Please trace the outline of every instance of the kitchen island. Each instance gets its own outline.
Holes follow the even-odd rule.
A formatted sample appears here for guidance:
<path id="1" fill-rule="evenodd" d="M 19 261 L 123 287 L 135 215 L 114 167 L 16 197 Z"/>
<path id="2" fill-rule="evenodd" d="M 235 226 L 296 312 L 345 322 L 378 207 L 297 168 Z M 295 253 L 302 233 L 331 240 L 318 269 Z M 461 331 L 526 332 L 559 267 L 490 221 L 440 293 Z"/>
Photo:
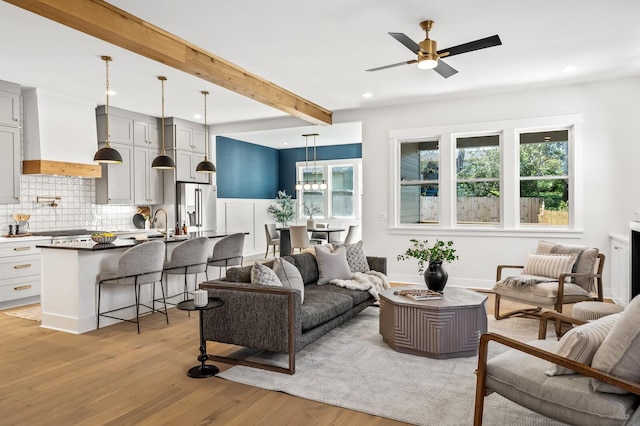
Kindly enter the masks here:
<path id="1" fill-rule="evenodd" d="M 42 327 L 77 334 L 84 333 L 96 329 L 97 318 L 97 283 L 101 272 L 117 269 L 119 256 L 129 248 L 145 241 L 140 241 L 128 235 L 108 244 L 97 244 L 91 241 L 48 243 L 36 244 L 42 254 L 42 289 L 40 298 L 42 313 Z M 108 291 L 103 291 L 101 304 L 104 311 L 130 305 L 134 297 L 131 286 L 111 286 Z M 166 239 L 165 259 L 169 259 L 174 248 L 178 243 L 190 238 L 205 236 L 211 239 L 211 252 L 216 239 L 232 234 L 213 231 L 199 231 L 199 232 L 181 236 L 173 236 Z M 165 275 L 169 296 L 183 291 L 184 278 L 180 275 Z M 152 286 L 144 286 L 141 290 L 141 302 L 150 304 L 152 299 Z M 101 317 L 101 327 L 113 324 L 120 321 Z M 129 315 L 135 319 L 135 312 L 132 308 L 121 312 L 123 316 Z M 149 238 L 149 240 L 165 240 L 161 238 Z M 161 294 L 158 287 L 156 297 Z"/>

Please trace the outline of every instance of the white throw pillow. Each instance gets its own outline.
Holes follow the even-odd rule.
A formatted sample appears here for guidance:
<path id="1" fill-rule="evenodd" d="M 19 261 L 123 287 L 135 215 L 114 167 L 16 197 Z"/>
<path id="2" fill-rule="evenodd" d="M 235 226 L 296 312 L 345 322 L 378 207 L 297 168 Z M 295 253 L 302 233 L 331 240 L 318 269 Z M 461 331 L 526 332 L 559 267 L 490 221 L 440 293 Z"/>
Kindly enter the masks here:
<path id="1" fill-rule="evenodd" d="M 635 382 L 640 382 L 640 297 L 635 297 L 620 315 L 619 319 L 595 354 L 591 366 L 606 373 Z M 624 394 L 629 392 L 591 378 L 591 385 L 594 390 L 602 392 Z"/>
<path id="2" fill-rule="evenodd" d="M 344 246 L 347 250 L 346 254 L 347 262 L 349 266 L 352 273 L 361 272 L 368 272 L 370 269 L 363 247 L 363 240 L 352 244 L 337 243 L 333 243 L 334 250 L 340 247 Z"/>
<path id="3" fill-rule="evenodd" d="M 275 258 L 273 270 L 276 274 L 285 288 L 291 288 L 299 290 L 301 293 L 301 302 L 304 303 L 304 283 L 300 271 L 294 265 L 287 261 L 280 258 Z"/>
<path id="4" fill-rule="evenodd" d="M 561 356 L 587 365 L 591 364 L 594 355 L 609 333 L 618 320 L 621 314 L 613 314 L 571 329 L 565 334 L 561 338 L 555 353 Z M 551 369 L 544 373 L 548 376 L 575 374 L 573 370 L 554 364 Z"/>
<path id="5" fill-rule="evenodd" d="M 576 258 L 576 254 L 547 254 L 529 253 L 522 274 L 529 275 L 534 275 L 554 278 L 557 280 L 560 274 L 567 273 L 571 273 Z"/>
<path id="6" fill-rule="evenodd" d="M 272 269 L 257 262 L 252 266 L 251 273 L 251 283 L 255 284 L 272 286 L 283 287 L 282 283 L 276 274 Z"/>
<path id="7" fill-rule="evenodd" d="M 347 261 L 346 256 L 347 249 L 343 246 L 338 248 L 332 252 L 330 247 L 320 246 L 316 246 L 315 249 L 319 272 L 319 278 L 317 284 L 321 285 L 329 283 L 332 279 L 339 279 L 348 280 L 352 279 L 352 274 Z"/>

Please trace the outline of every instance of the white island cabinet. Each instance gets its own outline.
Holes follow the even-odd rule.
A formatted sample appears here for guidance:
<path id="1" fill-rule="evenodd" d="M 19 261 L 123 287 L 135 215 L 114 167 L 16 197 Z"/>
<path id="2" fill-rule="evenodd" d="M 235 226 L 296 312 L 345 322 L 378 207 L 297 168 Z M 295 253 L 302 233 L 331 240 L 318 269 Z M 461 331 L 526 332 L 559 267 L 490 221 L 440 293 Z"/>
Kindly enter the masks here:
<path id="1" fill-rule="evenodd" d="M 101 273 L 107 271 L 116 271 L 120 254 L 137 243 L 133 239 L 119 238 L 111 245 L 97 245 L 90 241 L 58 244 L 43 244 L 38 246 L 42 251 L 42 269 L 43 273 L 41 301 L 42 313 L 42 327 L 77 334 L 88 332 L 97 329 L 97 284 Z M 133 286 L 103 286 L 101 297 L 101 312 L 135 304 Z M 184 286 L 184 275 L 169 275 L 165 277 L 169 296 L 182 293 Z M 151 306 L 153 285 L 145 285 L 141 287 L 140 302 Z M 211 246 L 206 250 L 211 252 L 216 239 L 229 234 L 212 231 L 202 231 L 190 236 L 206 236 L 212 239 Z M 176 245 L 187 238 L 172 237 L 166 244 L 165 257 L 169 260 Z M 114 313 L 115 316 L 131 319 L 135 318 L 134 307 Z M 102 316 L 100 322 L 101 328 L 120 321 Z M 161 298 L 161 291 L 158 283 L 156 287 L 155 298 Z M 189 288 L 193 289 L 194 276 L 188 276 Z M 198 284 L 206 280 L 204 273 L 198 275 Z M 179 296 L 170 301 L 176 303 L 183 299 Z M 157 308 L 163 307 L 161 302 L 156 304 Z M 146 312 L 146 308 L 141 308 L 141 312 Z"/>
<path id="2" fill-rule="evenodd" d="M 4 238 L 0 237 L 0 309 L 3 309 L 36 303 L 40 302 L 41 280 L 41 255 L 40 250 L 35 244 L 49 242 L 51 238 L 35 237 L 24 237 Z"/>

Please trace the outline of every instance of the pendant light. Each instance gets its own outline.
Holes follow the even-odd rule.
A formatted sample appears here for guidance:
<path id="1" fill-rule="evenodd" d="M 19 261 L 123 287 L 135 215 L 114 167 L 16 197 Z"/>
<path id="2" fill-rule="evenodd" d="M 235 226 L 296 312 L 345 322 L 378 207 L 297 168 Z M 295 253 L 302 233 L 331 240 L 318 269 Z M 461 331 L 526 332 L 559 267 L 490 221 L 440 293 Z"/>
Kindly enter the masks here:
<path id="1" fill-rule="evenodd" d="M 106 163 L 117 164 L 122 163 L 122 158 L 118 151 L 110 146 L 109 113 L 109 62 L 113 59 L 108 56 L 101 56 L 101 59 L 105 61 L 106 69 L 106 104 L 105 108 L 106 136 L 105 146 L 99 149 L 94 156 L 94 161 L 100 163 Z"/>
<path id="2" fill-rule="evenodd" d="M 313 143 L 314 165 L 314 180 L 312 185 L 311 183 L 311 189 L 316 190 L 320 189 L 321 190 L 326 190 L 328 186 L 326 182 L 323 178 L 320 183 L 318 183 L 315 176 L 316 176 L 316 137 L 320 135 L 318 134 L 311 134 L 307 136 L 313 136 Z"/>
<path id="3" fill-rule="evenodd" d="M 161 82 L 162 86 L 162 111 L 161 124 L 162 144 L 162 148 L 161 155 L 157 156 L 153 161 L 151 167 L 155 169 L 174 169 L 175 165 L 174 160 L 170 157 L 166 155 L 165 150 L 165 111 L 164 82 L 166 81 L 166 77 L 162 76 L 158 76 L 158 78 Z"/>
<path id="4" fill-rule="evenodd" d="M 207 148 L 209 144 L 208 132 L 207 123 L 207 102 L 206 98 L 209 93 L 208 91 L 201 91 L 204 97 L 204 116 L 205 138 L 205 151 L 204 160 L 199 163 L 196 168 L 196 172 L 207 173 L 215 173 L 216 169 L 214 164 L 208 160 L 207 153 Z"/>
<path id="5" fill-rule="evenodd" d="M 308 168 L 308 136 L 311 136 L 309 135 L 301 135 L 306 138 L 305 139 L 305 168 L 303 172 L 302 180 L 298 180 L 295 187 L 296 190 L 301 190 L 303 189 L 308 190 L 311 188 L 310 184 L 306 183 L 304 177 L 304 173 Z"/>

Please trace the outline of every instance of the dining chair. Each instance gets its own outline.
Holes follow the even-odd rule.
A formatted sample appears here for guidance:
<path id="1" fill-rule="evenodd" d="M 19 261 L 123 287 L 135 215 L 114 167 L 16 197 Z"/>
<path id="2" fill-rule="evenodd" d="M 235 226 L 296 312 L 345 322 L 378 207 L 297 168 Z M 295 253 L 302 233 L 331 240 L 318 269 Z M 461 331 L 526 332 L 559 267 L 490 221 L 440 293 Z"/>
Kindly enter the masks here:
<path id="1" fill-rule="evenodd" d="M 131 247 L 121 254 L 118 260 L 117 271 L 106 271 L 100 274 L 98 288 L 97 328 L 100 329 L 100 317 L 104 317 L 136 323 L 138 334 L 140 333 L 140 306 L 147 308 L 152 313 L 157 311 L 166 316 L 167 325 L 169 322 L 164 290 L 161 284 L 164 309 L 155 309 L 156 300 L 151 300 L 152 307 L 140 302 L 140 289 L 142 285 L 151 284 L 155 287 L 155 283 L 161 282 L 162 278 L 163 265 L 165 257 L 165 244 L 161 241 L 150 241 Z M 131 286 L 134 291 L 134 304 L 102 312 L 100 311 L 102 291 L 104 285 L 115 287 Z M 135 307 L 136 316 L 135 320 L 109 315 L 114 312 Z"/>
<path id="2" fill-rule="evenodd" d="M 315 231 L 311 233 L 310 242 L 314 244 L 323 244 L 327 242 L 328 241 L 327 234 L 326 232 L 321 232 Z M 328 228 L 328 224 L 326 223 L 317 223 L 315 227 L 317 229 Z"/>
<path id="3" fill-rule="evenodd" d="M 245 236 L 243 233 L 238 233 L 229 235 L 221 239 L 214 245 L 212 255 L 207 262 L 207 280 L 209 280 L 208 273 L 208 266 L 218 267 L 220 272 L 219 276 L 221 277 L 222 268 L 226 271 L 229 266 L 238 266 L 242 265 L 243 259 L 243 251 Z"/>
<path id="4" fill-rule="evenodd" d="M 353 244 L 361 240 L 362 239 L 361 230 L 361 226 L 359 225 L 350 225 L 347 234 L 345 238 L 345 244 Z"/>
<path id="5" fill-rule="evenodd" d="M 301 251 L 311 246 L 311 244 L 308 233 L 306 225 L 295 225 L 290 227 L 291 251 L 292 255 L 296 247 Z"/>
<path id="6" fill-rule="evenodd" d="M 279 250 L 280 242 L 280 237 L 276 227 L 275 223 L 269 223 L 265 225 L 265 230 L 267 245 L 266 253 L 265 254 L 265 259 L 267 256 L 269 251 L 269 247 L 273 245 L 273 255 L 275 258 L 276 248 L 277 246 Z"/>

